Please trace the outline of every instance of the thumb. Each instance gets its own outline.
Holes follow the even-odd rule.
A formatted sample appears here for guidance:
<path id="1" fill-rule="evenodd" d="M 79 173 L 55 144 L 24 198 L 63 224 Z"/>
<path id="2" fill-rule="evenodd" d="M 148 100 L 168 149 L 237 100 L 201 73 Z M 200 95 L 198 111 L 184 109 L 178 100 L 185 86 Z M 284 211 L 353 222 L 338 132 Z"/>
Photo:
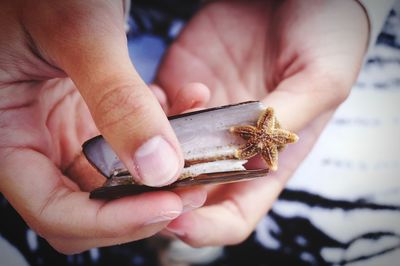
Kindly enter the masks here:
<path id="1" fill-rule="evenodd" d="M 173 182 L 177 177 L 183 164 L 183 159 L 178 142 L 162 109 L 153 95 L 136 71 L 130 60 L 124 28 L 122 1 L 98 1 L 88 4 L 92 1 L 50 1 L 38 10 L 45 14 L 30 20 L 31 35 L 37 43 L 48 61 L 60 68 L 72 79 L 89 108 L 97 127 L 129 170 L 139 182 L 152 186 L 161 186 Z"/>

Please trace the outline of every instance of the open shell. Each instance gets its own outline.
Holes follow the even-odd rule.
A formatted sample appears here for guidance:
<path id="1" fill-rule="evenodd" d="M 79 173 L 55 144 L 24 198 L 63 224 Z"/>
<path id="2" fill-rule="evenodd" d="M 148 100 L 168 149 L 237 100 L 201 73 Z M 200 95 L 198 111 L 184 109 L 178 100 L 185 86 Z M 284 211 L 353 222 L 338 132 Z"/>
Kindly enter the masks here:
<path id="1" fill-rule="evenodd" d="M 112 198 L 149 191 L 170 189 L 187 186 L 212 183 L 223 183 L 237 181 L 266 175 L 268 169 L 246 170 L 244 165 L 247 161 L 236 158 L 237 149 L 246 142 L 242 138 L 230 132 L 230 128 L 239 125 L 255 125 L 260 114 L 266 108 L 261 102 L 246 102 L 241 104 L 223 106 L 175 116 L 169 118 L 171 124 L 181 145 L 185 161 L 185 166 L 178 181 L 168 186 L 160 188 L 153 188 L 142 185 L 134 184 L 134 179 L 102 136 L 98 136 L 84 143 L 83 151 L 89 162 L 103 175 L 108 179 L 104 186 L 90 193 L 92 198 Z"/>

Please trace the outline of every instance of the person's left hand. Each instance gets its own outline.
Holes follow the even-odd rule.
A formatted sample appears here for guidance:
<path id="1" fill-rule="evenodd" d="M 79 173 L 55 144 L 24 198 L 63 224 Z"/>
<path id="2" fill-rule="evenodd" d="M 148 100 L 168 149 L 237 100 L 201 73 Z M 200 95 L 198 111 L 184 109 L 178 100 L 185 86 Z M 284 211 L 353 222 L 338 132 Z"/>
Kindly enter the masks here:
<path id="1" fill-rule="evenodd" d="M 161 107 L 130 61 L 124 27 L 124 10 L 123 1 L 94 0 L 78 1 L 19 1 L 9 0 L 0 3 L 0 192 L 18 213 L 27 225 L 58 251 L 67 254 L 81 252 L 91 248 L 125 243 L 148 237 L 158 232 L 183 211 L 200 206 L 205 201 L 206 193 L 202 188 L 176 191 L 162 191 L 127 197 L 110 201 L 89 199 L 89 191 L 102 185 L 105 180 L 86 160 L 81 151 L 81 144 L 89 138 L 101 133 L 134 176 L 142 183 L 154 186 L 160 186 L 176 179 L 184 163 L 176 137 Z"/>
<path id="2" fill-rule="evenodd" d="M 243 241 L 252 231 L 260 219 L 269 209 L 291 175 L 308 153 L 335 109 L 347 96 L 359 72 L 368 39 L 368 24 L 365 12 L 357 1 L 241 1 L 214 1 L 206 5 L 189 23 L 167 53 L 160 67 L 156 82 L 166 93 L 172 112 L 180 112 L 191 107 L 191 95 L 194 90 L 199 94 L 207 94 L 202 86 L 196 91 L 192 86 L 191 93 L 178 89 L 191 82 L 201 82 L 210 88 L 210 101 L 208 106 L 214 106 L 257 99 L 275 108 L 277 117 L 283 126 L 291 131 L 300 132 L 300 139 L 298 143 L 289 147 L 280 155 L 279 170 L 267 177 L 251 181 L 211 187 L 205 207 L 183 214 L 168 225 L 167 229 L 184 241 L 193 246 L 234 244 Z M 202 98 L 197 95 L 192 98 Z"/>

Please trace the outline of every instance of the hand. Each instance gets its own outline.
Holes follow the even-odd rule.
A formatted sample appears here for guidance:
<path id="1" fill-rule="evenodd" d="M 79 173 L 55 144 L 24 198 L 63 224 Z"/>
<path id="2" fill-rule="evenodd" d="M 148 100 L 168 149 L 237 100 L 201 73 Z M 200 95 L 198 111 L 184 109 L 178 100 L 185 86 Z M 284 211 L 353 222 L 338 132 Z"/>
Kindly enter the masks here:
<path id="1" fill-rule="evenodd" d="M 103 134 L 129 169 L 143 183 L 156 186 L 172 182 L 177 176 L 183 164 L 182 156 L 175 136 L 156 99 L 136 72 L 129 59 L 125 36 L 122 1 L 50 1 L 1 1 L 0 7 L 0 190 L 27 223 L 61 253 L 74 253 L 95 247 L 127 242 L 146 237 L 164 228 L 170 220 L 181 214 L 182 210 L 199 206 L 205 201 L 205 192 L 200 189 L 175 192 L 162 192 L 124 198 L 109 202 L 90 200 L 86 191 L 103 183 L 104 179 L 90 167 L 80 152 L 82 142 L 99 133 Z"/>
<path id="2" fill-rule="evenodd" d="M 337 107 L 347 96 L 359 72 L 367 45 L 368 33 L 368 24 L 366 14 L 357 1 L 241 1 L 213 1 L 203 7 L 189 23 L 167 53 L 159 70 L 157 84 L 164 89 L 171 105 L 179 105 L 177 95 L 182 85 L 191 82 L 202 82 L 209 88 L 211 93 L 209 106 L 213 106 L 256 99 L 261 100 L 268 106 L 274 107 L 277 116 L 284 128 L 300 133 L 300 139 L 298 143 L 289 147 L 280 155 L 279 170 L 265 178 L 243 183 L 237 183 L 215 187 L 210 190 L 205 206 L 192 212 L 184 214 L 168 225 L 168 229 L 186 242 L 194 246 L 233 244 L 243 241 L 252 231 L 260 219 L 269 209 L 291 175 L 313 146 L 323 128 Z"/>

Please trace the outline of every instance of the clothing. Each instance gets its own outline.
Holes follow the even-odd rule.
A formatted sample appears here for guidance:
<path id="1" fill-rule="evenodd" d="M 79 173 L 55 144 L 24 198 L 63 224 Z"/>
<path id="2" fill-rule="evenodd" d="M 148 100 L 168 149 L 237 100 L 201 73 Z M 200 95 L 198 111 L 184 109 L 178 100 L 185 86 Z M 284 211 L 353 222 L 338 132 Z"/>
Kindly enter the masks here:
<path id="1" fill-rule="evenodd" d="M 379 1 L 373 0 L 358 0 L 362 4 L 366 11 L 369 19 L 370 31 L 369 48 L 369 52 L 374 45 L 375 45 L 378 35 L 381 31 L 384 24 L 385 20 L 388 15 L 390 10 L 393 6 L 396 0 L 383 0 Z"/>

